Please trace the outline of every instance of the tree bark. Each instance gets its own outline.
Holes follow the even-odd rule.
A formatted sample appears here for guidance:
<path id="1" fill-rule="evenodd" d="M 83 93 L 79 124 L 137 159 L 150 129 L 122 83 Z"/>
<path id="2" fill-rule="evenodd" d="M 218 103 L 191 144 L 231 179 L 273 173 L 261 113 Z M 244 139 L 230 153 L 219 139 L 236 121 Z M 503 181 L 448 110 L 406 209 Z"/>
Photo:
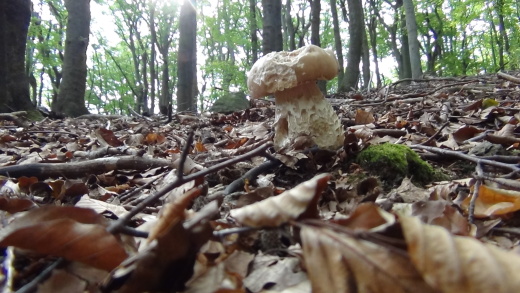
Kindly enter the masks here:
<path id="1" fill-rule="evenodd" d="M 370 64 L 370 52 L 368 42 L 368 38 L 365 26 L 363 26 L 363 33 L 362 54 L 362 68 L 363 84 L 363 88 L 368 90 L 371 77 Z"/>
<path id="2" fill-rule="evenodd" d="M 68 116 L 76 117 L 88 113 L 85 103 L 86 77 L 87 77 L 86 52 L 89 41 L 90 19 L 90 0 L 65 0 L 65 6 L 68 12 L 64 58 L 63 63 L 63 78 L 59 90 L 57 99 L 52 108 L 56 113 Z"/>
<path id="3" fill-rule="evenodd" d="M 257 32 L 258 28 L 257 26 L 256 9 L 256 0 L 249 0 L 250 25 L 251 47 L 252 51 L 251 62 L 251 67 L 258 59 L 258 53 L 259 49 Z"/>
<path id="4" fill-rule="evenodd" d="M 337 8 L 337 4 L 336 0 L 330 0 L 331 12 L 331 13 L 333 20 L 333 25 L 334 39 L 336 55 L 338 60 L 339 67 L 338 80 L 341 81 L 344 79 L 344 64 L 342 47 L 342 41 L 340 33 L 339 21 L 338 17 Z"/>
<path id="5" fill-rule="evenodd" d="M 281 27 L 281 0 L 262 0 L 263 12 L 263 41 L 262 39 L 263 53 L 264 55 L 271 52 L 275 51 L 279 51 L 283 50 L 283 39 Z"/>
<path id="6" fill-rule="evenodd" d="M 350 20 L 349 27 L 350 40 L 349 41 L 349 50 L 347 56 L 347 66 L 345 70 L 345 75 L 344 79 L 341 83 L 339 90 L 342 91 L 350 91 L 353 89 L 357 88 L 358 80 L 360 73 L 360 69 L 359 69 L 362 51 L 363 33 L 364 22 L 363 17 L 364 14 L 361 0 L 347 0 L 349 19 Z"/>
<path id="7" fill-rule="evenodd" d="M 423 74 L 421 64 L 419 44 L 418 38 L 417 25 L 413 0 L 403 0 L 403 5 L 405 10 L 406 18 L 406 27 L 408 35 L 408 41 L 411 70 L 412 74 L 412 78 L 417 79 L 421 78 Z"/>
<path id="8" fill-rule="evenodd" d="M 33 110 L 34 106 L 30 100 L 29 79 L 26 73 L 25 64 L 26 41 L 31 14 L 31 0 L 1 0 L 0 3 L 0 112 L 9 112 L 23 110 Z"/>
<path id="9" fill-rule="evenodd" d="M 196 64 L 197 60 L 196 51 L 196 35 L 197 29 L 196 8 L 196 0 L 191 0 L 189 1 L 185 1 L 181 8 L 179 23 L 179 44 L 177 64 L 177 74 L 178 78 L 177 91 L 177 111 L 197 111 L 196 91 L 197 87 L 196 80 Z"/>
<path id="10" fill-rule="evenodd" d="M 320 23 L 321 5 L 320 0 L 311 0 L 311 44 L 321 47 L 320 34 Z M 326 87 L 327 81 L 323 80 L 319 80 L 317 83 L 319 88 L 322 93 L 326 94 L 327 92 Z"/>

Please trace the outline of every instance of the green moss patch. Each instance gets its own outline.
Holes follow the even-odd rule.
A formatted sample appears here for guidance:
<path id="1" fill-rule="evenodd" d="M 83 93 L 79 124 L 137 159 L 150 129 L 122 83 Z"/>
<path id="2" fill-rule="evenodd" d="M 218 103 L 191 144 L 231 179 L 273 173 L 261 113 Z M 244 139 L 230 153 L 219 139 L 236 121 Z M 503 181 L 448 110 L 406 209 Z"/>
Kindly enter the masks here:
<path id="1" fill-rule="evenodd" d="M 425 185 L 433 181 L 436 176 L 433 167 L 422 159 L 412 150 L 408 146 L 386 143 L 385 144 L 370 146 L 358 154 L 356 161 L 371 175 L 376 175 L 389 187 L 393 186 L 400 183 L 404 177 L 410 177 L 415 184 Z"/>

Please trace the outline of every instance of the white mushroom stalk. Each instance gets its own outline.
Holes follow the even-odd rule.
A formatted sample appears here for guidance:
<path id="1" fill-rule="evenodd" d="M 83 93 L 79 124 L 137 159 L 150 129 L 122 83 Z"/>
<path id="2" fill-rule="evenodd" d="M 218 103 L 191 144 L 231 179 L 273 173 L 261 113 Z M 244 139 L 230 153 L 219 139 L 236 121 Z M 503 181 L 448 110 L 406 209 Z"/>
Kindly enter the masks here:
<path id="1" fill-rule="evenodd" d="M 343 145 L 344 131 L 337 115 L 316 84 L 317 80 L 331 79 L 336 76 L 338 69 L 337 61 L 332 51 L 326 51 L 314 45 L 310 45 L 291 52 L 276 52 L 270 53 L 261 58 L 255 63 L 248 76 L 248 85 L 252 98 L 258 98 L 274 93 L 276 105 L 274 146 L 278 150 L 291 146 L 295 139 L 301 136 L 308 136 L 321 148 L 335 150 Z"/>

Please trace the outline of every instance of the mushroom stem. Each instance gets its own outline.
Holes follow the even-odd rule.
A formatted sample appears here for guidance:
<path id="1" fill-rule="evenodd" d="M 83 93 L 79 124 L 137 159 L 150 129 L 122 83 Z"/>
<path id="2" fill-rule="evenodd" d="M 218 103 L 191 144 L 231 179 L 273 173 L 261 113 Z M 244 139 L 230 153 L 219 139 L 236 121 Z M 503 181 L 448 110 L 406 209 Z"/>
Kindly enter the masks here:
<path id="1" fill-rule="evenodd" d="M 343 128 L 334 110 L 322 94 L 315 81 L 299 84 L 298 86 L 275 93 L 276 109 L 275 121 L 274 125 L 275 129 L 274 145 L 277 150 L 290 146 L 296 137 L 303 136 L 308 136 L 321 148 L 335 150 L 343 145 L 344 135 Z"/>

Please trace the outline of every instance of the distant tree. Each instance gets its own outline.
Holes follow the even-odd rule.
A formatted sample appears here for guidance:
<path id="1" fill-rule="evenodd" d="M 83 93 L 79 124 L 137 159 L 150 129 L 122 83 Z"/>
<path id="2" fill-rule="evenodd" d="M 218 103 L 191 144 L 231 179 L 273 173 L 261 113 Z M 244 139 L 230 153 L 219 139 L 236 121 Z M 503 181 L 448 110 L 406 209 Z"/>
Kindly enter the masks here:
<path id="1" fill-rule="evenodd" d="M 288 43 L 287 48 L 291 51 L 296 49 L 296 41 L 295 28 L 293 23 L 293 19 L 291 14 L 292 8 L 292 1 L 290 0 L 286 0 L 285 10 L 284 29 L 286 33 L 286 40 Z"/>
<path id="2" fill-rule="evenodd" d="M 351 91 L 352 88 L 357 88 L 358 80 L 360 73 L 360 69 L 359 69 L 362 52 L 362 46 L 364 30 L 364 13 L 361 0 L 347 0 L 349 20 L 349 33 L 350 37 L 349 42 L 349 50 L 347 56 L 347 64 L 343 81 L 340 81 L 339 91 Z"/>
<path id="3" fill-rule="evenodd" d="M 282 12 L 281 0 L 262 0 L 263 14 L 263 26 L 262 41 L 263 53 L 264 55 L 271 52 L 275 51 L 279 51 L 283 50 L 283 39 L 281 27 L 281 10 Z"/>
<path id="4" fill-rule="evenodd" d="M 26 73 L 25 62 L 26 43 L 31 14 L 31 0 L 1 0 L 0 3 L 0 112 L 9 112 L 21 110 L 34 110 L 34 106 L 30 100 L 29 79 Z"/>
<path id="5" fill-rule="evenodd" d="M 249 18 L 250 26 L 251 48 L 251 65 L 253 64 L 257 61 L 259 48 L 257 32 L 258 29 L 257 24 L 257 13 L 256 0 L 249 0 Z"/>
<path id="6" fill-rule="evenodd" d="M 59 91 L 57 99 L 52 106 L 53 111 L 59 114 L 75 117 L 88 113 L 85 103 L 85 98 L 87 71 L 87 66 L 86 62 L 87 58 L 86 51 L 89 43 L 90 25 L 90 0 L 65 0 L 65 6 L 68 13 L 64 56 L 63 63 L 63 79 L 60 85 Z"/>
<path id="7" fill-rule="evenodd" d="M 196 44 L 197 29 L 196 6 L 196 0 L 188 0 L 183 3 L 180 10 L 179 37 L 179 44 L 177 64 L 177 74 L 178 78 L 177 89 L 177 111 L 197 111 L 196 97 L 197 93 L 196 62 L 197 61 Z"/>
<path id="8" fill-rule="evenodd" d="M 420 44 L 418 40 L 418 34 L 414 3 L 413 4 L 413 0 L 403 0 L 403 5 L 405 10 L 406 20 L 406 28 L 408 36 L 408 43 L 409 49 L 410 63 L 412 74 L 411 78 L 417 79 L 422 77 L 423 71 L 422 73 L 420 50 Z"/>
<path id="9" fill-rule="evenodd" d="M 337 1 L 335 0 L 330 0 L 331 11 L 333 23 L 334 42 L 335 46 L 336 55 L 338 60 L 339 66 L 338 80 L 341 81 L 344 79 L 344 70 L 343 65 L 344 67 L 343 52 L 343 46 L 341 37 L 340 32 L 339 22 L 337 8 Z"/>

